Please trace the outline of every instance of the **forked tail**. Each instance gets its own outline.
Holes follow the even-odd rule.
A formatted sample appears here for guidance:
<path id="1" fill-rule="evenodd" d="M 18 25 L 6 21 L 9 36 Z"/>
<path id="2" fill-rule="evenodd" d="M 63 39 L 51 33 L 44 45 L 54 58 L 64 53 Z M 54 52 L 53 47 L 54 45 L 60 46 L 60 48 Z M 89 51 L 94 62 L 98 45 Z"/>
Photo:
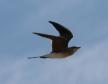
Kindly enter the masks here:
<path id="1" fill-rule="evenodd" d="M 28 57 L 28 59 L 39 58 L 41 57 Z"/>
<path id="2" fill-rule="evenodd" d="M 39 58 L 49 58 L 44 56 L 39 56 L 37 57 L 28 57 L 28 59 Z"/>

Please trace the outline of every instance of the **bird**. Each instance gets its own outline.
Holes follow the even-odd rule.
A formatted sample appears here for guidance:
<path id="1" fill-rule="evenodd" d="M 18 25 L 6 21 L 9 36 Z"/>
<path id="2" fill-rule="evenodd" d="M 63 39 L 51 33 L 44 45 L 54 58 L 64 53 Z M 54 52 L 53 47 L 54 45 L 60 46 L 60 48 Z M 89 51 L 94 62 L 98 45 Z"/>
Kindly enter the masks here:
<path id="1" fill-rule="evenodd" d="M 53 25 L 54 28 L 59 32 L 59 36 L 57 36 L 46 34 L 41 33 L 33 32 L 33 34 L 38 35 L 45 38 L 52 40 L 52 51 L 48 54 L 36 57 L 28 57 L 29 59 L 36 58 L 64 58 L 68 57 L 72 55 L 78 50 L 81 48 L 76 46 L 68 47 L 68 45 L 69 41 L 73 38 L 73 34 L 72 33 L 69 29 L 58 23 L 53 21 L 47 21 L 52 25 Z"/>

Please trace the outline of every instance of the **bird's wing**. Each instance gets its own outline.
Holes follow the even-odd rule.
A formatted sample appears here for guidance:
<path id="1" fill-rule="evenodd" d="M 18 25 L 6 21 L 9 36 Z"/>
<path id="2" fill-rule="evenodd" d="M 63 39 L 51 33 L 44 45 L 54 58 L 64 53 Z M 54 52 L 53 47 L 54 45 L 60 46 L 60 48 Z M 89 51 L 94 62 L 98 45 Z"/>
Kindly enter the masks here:
<path id="1" fill-rule="evenodd" d="M 70 30 L 67 29 L 67 28 L 60 24 L 52 21 L 49 21 L 49 23 L 51 23 L 56 29 L 60 34 L 61 37 L 64 37 L 68 42 L 72 37 L 73 39 L 73 35 Z"/>
<path id="2" fill-rule="evenodd" d="M 64 38 L 51 35 L 44 34 L 40 33 L 33 32 L 33 34 L 34 34 L 47 38 L 52 40 L 52 52 L 58 52 L 63 50 L 67 48 L 68 46 L 67 42 Z"/>
<path id="3" fill-rule="evenodd" d="M 41 33 L 33 32 L 33 34 L 39 35 L 39 36 L 47 38 L 53 40 L 57 39 L 61 39 L 61 37 L 50 35 Z"/>

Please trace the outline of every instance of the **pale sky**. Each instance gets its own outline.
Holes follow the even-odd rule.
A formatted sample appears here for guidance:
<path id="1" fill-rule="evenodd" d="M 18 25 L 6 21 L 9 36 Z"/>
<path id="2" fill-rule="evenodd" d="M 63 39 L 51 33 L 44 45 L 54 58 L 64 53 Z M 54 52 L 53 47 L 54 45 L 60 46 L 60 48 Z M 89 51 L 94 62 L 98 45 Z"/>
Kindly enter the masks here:
<path id="1" fill-rule="evenodd" d="M 0 44 L 0 84 L 108 84 L 108 30 L 108 0 L 51 0 L 44 0 L 46 1 L 40 0 L 0 0 L 0 39 L 1 37 Z M 50 52 L 51 50 L 51 41 L 32 34 L 32 32 L 38 32 L 50 34 L 54 35 L 58 35 L 58 32 L 54 29 L 52 25 L 48 23 L 49 20 L 58 22 L 65 26 L 70 30 L 71 30 L 74 36 L 74 38 L 70 41 L 69 46 L 74 46 L 72 45 L 81 46 L 81 49 L 72 56 L 68 58 L 64 59 L 48 59 L 44 60 L 42 59 L 38 59 L 28 60 L 27 57 L 38 56 L 46 54 Z"/>

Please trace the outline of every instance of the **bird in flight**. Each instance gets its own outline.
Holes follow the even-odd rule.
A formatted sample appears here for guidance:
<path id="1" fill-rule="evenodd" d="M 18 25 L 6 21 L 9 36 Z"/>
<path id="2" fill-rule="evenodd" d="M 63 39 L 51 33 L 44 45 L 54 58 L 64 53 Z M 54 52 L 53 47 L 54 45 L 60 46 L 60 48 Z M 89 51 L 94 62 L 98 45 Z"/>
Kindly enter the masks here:
<path id="1" fill-rule="evenodd" d="M 68 46 L 69 41 L 73 38 L 73 35 L 70 30 L 67 29 L 67 28 L 60 24 L 56 22 L 50 21 L 49 20 L 50 25 L 51 23 L 59 33 L 60 35 L 59 36 L 55 36 L 41 33 L 33 32 L 33 34 L 40 35 L 38 36 L 44 37 L 48 39 L 52 40 L 52 52 L 48 54 L 42 56 L 34 57 L 29 57 L 29 59 L 36 58 L 64 58 L 74 54 L 80 47 L 75 46 L 69 47 Z"/>

